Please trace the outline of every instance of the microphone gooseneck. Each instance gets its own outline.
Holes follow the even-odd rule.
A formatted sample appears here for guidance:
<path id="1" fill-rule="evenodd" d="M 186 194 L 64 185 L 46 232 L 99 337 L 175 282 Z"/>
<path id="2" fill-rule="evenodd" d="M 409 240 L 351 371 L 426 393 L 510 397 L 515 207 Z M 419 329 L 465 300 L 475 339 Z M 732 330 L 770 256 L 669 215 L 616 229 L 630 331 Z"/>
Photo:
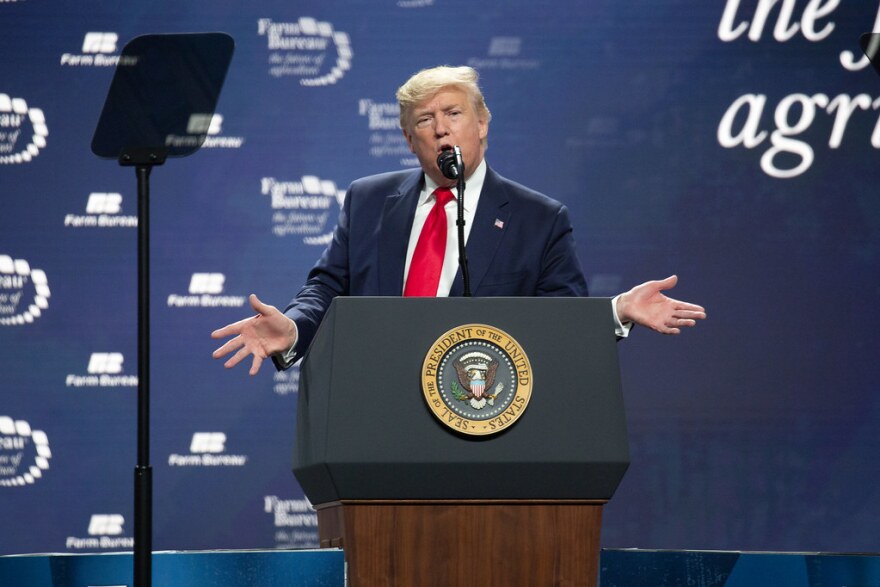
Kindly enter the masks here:
<path id="1" fill-rule="evenodd" d="M 461 270 L 463 282 L 463 297 L 471 297 L 469 271 L 465 247 L 464 229 L 465 225 L 463 203 L 465 187 L 465 170 L 460 146 L 456 145 L 451 149 L 445 149 L 438 155 L 437 164 L 443 176 L 449 179 L 455 179 L 457 183 L 458 198 L 456 198 L 457 204 L 457 229 L 459 257 L 459 265 Z"/>

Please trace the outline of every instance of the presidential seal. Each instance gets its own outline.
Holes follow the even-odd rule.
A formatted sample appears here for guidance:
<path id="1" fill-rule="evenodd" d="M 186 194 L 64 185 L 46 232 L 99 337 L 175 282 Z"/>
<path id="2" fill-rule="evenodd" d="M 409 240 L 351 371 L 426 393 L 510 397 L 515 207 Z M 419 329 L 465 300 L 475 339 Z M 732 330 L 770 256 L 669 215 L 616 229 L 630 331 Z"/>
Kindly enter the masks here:
<path id="1" fill-rule="evenodd" d="M 485 324 L 468 324 L 451 329 L 435 341 L 424 360 L 421 375 L 423 395 L 432 413 L 444 424 L 455 431 L 470 435 L 491 435 L 507 429 L 521 416 L 530 399 L 533 379 L 529 360 L 519 343 L 504 331 Z"/>

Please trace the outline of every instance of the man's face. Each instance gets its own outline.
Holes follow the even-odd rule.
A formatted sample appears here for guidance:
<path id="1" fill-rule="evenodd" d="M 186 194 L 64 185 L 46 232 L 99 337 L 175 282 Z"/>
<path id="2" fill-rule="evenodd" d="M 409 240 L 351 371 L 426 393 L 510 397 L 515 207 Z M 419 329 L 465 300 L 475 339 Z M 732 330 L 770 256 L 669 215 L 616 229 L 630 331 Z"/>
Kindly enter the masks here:
<path id="1" fill-rule="evenodd" d="M 488 134 L 488 122 L 478 115 L 467 93 L 454 87 L 450 87 L 441 90 L 417 105 L 411 111 L 409 121 L 403 131 L 412 152 L 418 157 L 422 169 L 439 185 L 453 186 L 455 182 L 444 177 L 437 166 L 436 160 L 441 151 L 457 145 L 461 147 L 466 176 L 470 175 L 482 161 L 483 155 L 482 141 Z"/>

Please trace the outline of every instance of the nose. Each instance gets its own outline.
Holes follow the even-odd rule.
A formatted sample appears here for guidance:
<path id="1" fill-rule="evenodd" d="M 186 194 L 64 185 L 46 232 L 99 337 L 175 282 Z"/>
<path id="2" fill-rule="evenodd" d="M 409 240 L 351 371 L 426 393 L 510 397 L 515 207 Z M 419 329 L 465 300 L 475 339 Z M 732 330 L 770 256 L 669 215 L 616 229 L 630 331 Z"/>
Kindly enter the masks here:
<path id="1" fill-rule="evenodd" d="M 435 119 L 434 131 L 437 138 L 440 138 L 448 135 L 449 131 L 446 125 L 441 116 Z"/>

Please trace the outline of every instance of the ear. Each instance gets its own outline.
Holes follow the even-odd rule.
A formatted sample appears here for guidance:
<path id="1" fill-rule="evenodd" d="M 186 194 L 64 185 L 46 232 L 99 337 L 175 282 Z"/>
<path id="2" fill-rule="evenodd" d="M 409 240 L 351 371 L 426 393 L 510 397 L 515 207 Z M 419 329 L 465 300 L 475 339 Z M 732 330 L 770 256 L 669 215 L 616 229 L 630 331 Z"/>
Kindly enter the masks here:
<path id="1" fill-rule="evenodd" d="M 487 120 L 483 118 L 478 119 L 479 132 L 479 136 L 481 141 L 485 140 L 488 134 L 489 124 Z"/>

